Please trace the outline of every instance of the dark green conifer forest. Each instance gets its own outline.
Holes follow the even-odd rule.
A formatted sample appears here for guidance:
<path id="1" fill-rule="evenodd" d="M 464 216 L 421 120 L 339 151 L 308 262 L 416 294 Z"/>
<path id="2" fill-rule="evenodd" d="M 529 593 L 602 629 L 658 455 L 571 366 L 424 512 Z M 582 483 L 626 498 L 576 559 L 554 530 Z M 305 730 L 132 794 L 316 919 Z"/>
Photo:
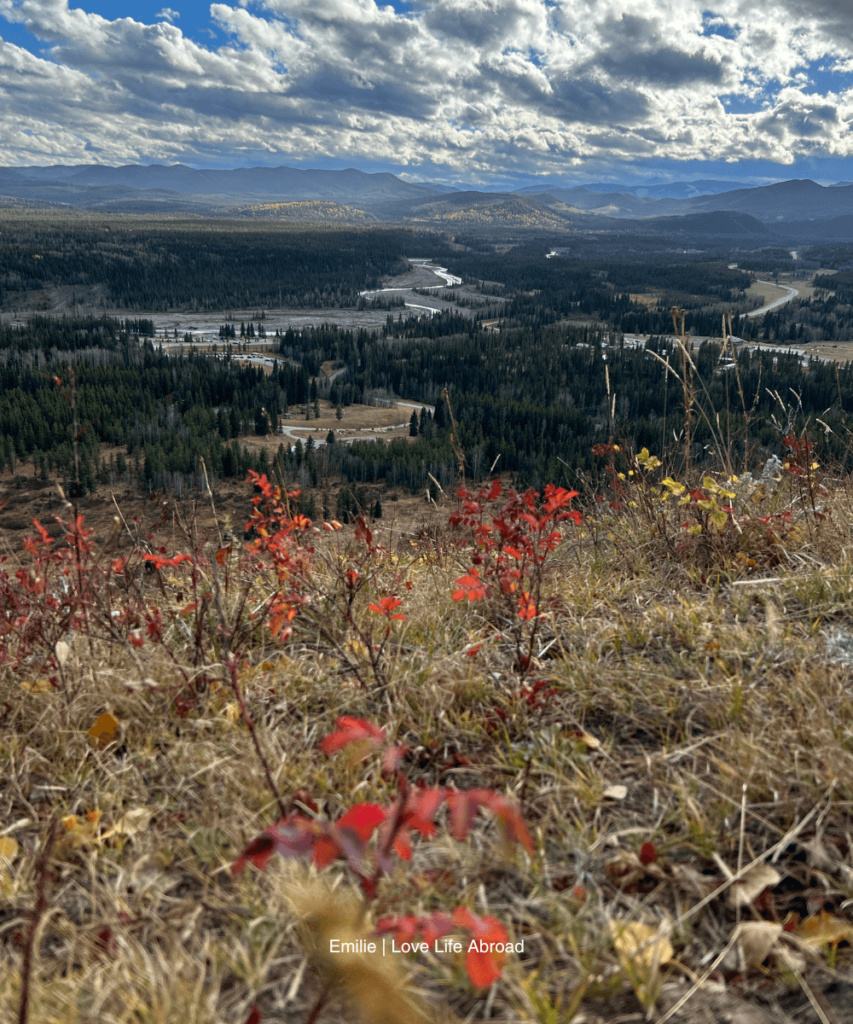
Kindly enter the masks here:
<path id="1" fill-rule="evenodd" d="M 144 223 L 109 218 L 38 220 L 0 235 L 0 282 L 5 310 L 14 309 L 24 295 L 63 288 L 96 288 L 125 313 L 32 314 L 0 323 L 0 469 L 72 480 L 74 421 L 78 424 L 79 486 L 84 493 L 121 479 L 152 489 L 182 493 L 200 486 L 200 457 L 213 480 L 244 477 L 248 468 L 281 473 L 285 480 L 312 489 L 335 477 L 356 487 L 369 483 L 423 490 L 431 475 L 445 487 L 458 476 L 444 389 L 450 397 L 469 478 L 482 478 L 496 463 L 523 483 L 574 482 L 598 471 L 593 446 L 613 439 L 663 454 L 680 450 L 682 384 L 661 362 L 678 369 L 669 304 L 684 307 L 688 331 L 713 337 L 694 353 L 700 400 L 713 422 L 694 411 L 692 462 L 714 459 L 721 438 L 736 459 L 759 462 L 778 449 L 787 416 L 823 425 L 815 437 L 828 456 L 849 463 L 846 424 L 853 407 L 853 369 L 786 353 L 739 349 L 737 377 L 721 358 L 721 313 L 732 308 L 734 334 L 795 342 L 817 321 L 839 333 L 851 330 L 852 276 L 837 245 L 830 256 L 841 272 L 817 278 L 816 299 L 747 321 L 745 291 L 753 279 L 714 248 L 685 257 L 638 250 L 631 259 L 610 249 L 596 256 L 588 239 L 578 257 L 543 258 L 546 238 L 522 239 L 509 251 L 401 230 L 251 230 L 227 224 Z M 323 325 L 271 334 L 261 312 L 240 327 L 243 338 L 267 338 L 275 348 L 272 371 L 192 352 L 167 354 L 154 345 L 156 310 L 313 305 L 356 307 L 358 292 L 407 267 L 405 256 L 425 246 L 485 297 L 482 309 L 456 308 L 425 318 L 391 311 L 381 331 Z M 309 419 L 323 399 L 343 413 L 351 404 L 370 402 L 402 397 L 434 408 L 434 414 L 412 414 L 406 438 L 303 447 L 284 440 L 272 453 L 245 445 L 247 436 L 276 433 L 286 413 Z M 644 349 L 622 338 L 630 331 L 656 335 Z M 225 343 L 237 336 L 235 324 L 228 319 L 218 333 Z M 500 329 L 485 331 L 479 322 L 489 315 L 500 317 Z M 320 372 L 328 361 L 340 371 L 329 381 Z"/>

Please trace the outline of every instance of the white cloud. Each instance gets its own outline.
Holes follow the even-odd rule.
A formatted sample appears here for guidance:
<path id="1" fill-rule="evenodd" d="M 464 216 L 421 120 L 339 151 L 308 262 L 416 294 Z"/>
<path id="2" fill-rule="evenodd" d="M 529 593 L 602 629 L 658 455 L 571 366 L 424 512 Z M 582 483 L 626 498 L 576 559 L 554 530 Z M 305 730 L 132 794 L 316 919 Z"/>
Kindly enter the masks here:
<path id="1" fill-rule="evenodd" d="M 148 159 L 243 163 L 264 153 L 316 159 L 327 156 L 395 165 L 446 167 L 448 174 L 485 176 L 530 172 L 557 173 L 586 161 L 590 167 L 651 158 L 733 160 L 760 158 L 783 164 L 803 155 L 853 156 L 853 93 L 839 77 L 837 89 L 818 94 L 810 78 L 814 61 L 838 72 L 849 69 L 853 30 L 845 14 L 850 0 L 768 0 L 759 10 L 751 0 L 533 0 L 411 0 L 404 14 L 372 0 L 244 0 L 210 5 L 212 23 L 230 36 L 226 45 L 200 45 L 173 24 L 179 12 L 164 7 L 153 26 L 129 17 L 111 20 L 59 0 L 0 0 L 0 19 L 23 25 L 48 47 L 39 57 L 0 41 L 0 163 L 91 159 L 92 146 L 106 162 Z"/>

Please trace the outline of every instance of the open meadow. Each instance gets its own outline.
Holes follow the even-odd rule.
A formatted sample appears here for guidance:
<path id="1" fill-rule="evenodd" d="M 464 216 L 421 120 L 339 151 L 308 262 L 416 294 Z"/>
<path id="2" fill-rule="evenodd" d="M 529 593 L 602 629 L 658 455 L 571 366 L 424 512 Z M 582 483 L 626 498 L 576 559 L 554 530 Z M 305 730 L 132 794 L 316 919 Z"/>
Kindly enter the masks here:
<path id="1" fill-rule="evenodd" d="M 853 633 L 850 482 L 806 470 L 794 448 L 772 476 L 732 484 L 714 475 L 687 493 L 645 453 L 601 452 L 616 474 L 606 501 L 557 489 L 518 498 L 499 486 L 411 507 L 406 522 L 310 523 L 289 513 L 285 495 L 262 479 L 245 489 L 243 517 L 177 504 L 168 519 L 126 517 L 96 546 L 66 505 L 67 534 L 53 542 L 36 528 L 25 545 L 7 550 L 2 568 L 0 866 L 3 1018 L 15 1020 L 25 991 L 32 1020 L 50 1022 L 441 1021 L 846 1021 L 851 1011 L 850 839 Z M 230 529 L 252 514 L 254 538 L 243 544 Z"/>

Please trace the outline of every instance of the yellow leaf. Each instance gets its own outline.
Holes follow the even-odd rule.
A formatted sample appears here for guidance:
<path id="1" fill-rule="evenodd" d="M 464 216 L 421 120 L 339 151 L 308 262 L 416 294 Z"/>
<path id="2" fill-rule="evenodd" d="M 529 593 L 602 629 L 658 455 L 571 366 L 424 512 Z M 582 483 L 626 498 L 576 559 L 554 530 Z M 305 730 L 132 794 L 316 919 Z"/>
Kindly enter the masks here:
<path id="1" fill-rule="evenodd" d="M 0 837 L 0 861 L 4 860 L 10 863 L 14 860 L 17 855 L 19 848 L 17 841 L 11 836 Z"/>
<path id="2" fill-rule="evenodd" d="M 650 455 L 648 449 L 644 447 L 638 455 L 637 460 L 645 469 L 650 470 L 659 468 L 662 463 L 656 456 Z"/>
<path id="3" fill-rule="evenodd" d="M 20 683 L 21 688 L 31 693 L 51 693 L 54 689 L 48 678 L 39 678 L 34 680 L 22 680 Z"/>
<path id="4" fill-rule="evenodd" d="M 100 715 L 89 729 L 88 734 L 95 749 L 103 750 L 120 736 L 120 726 L 118 720 L 107 711 Z"/>
<path id="5" fill-rule="evenodd" d="M 682 494 L 686 489 L 684 485 L 676 481 L 671 477 L 667 477 L 662 482 L 663 486 L 667 487 L 671 492 L 673 494 L 677 496 Z"/>
<path id="6" fill-rule="evenodd" d="M 811 916 L 802 921 L 795 933 L 802 943 L 813 948 L 819 948 L 829 945 L 835 945 L 842 941 L 853 942 L 853 926 L 845 920 L 823 910 L 817 914 Z"/>
<path id="7" fill-rule="evenodd" d="M 69 852 L 81 846 L 97 844 L 100 840 L 98 829 L 101 813 L 99 809 L 87 813 L 82 819 L 76 815 L 69 815 L 61 820 L 67 832 L 57 843 L 57 848 L 60 853 Z"/>
<path id="8" fill-rule="evenodd" d="M 670 962 L 674 955 L 673 947 L 667 938 L 659 933 L 659 929 L 654 928 L 639 922 L 630 922 L 610 921 L 609 926 L 614 948 L 622 963 L 633 968 L 643 967 L 650 970 L 656 963 L 659 967 Z"/>
<path id="9" fill-rule="evenodd" d="M 360 639 L 355 639 L 346 642 L 343 647 L 347 653 L 355 656 L 356 657 L 367 657 L 369 653 L 365 644 Z"/>

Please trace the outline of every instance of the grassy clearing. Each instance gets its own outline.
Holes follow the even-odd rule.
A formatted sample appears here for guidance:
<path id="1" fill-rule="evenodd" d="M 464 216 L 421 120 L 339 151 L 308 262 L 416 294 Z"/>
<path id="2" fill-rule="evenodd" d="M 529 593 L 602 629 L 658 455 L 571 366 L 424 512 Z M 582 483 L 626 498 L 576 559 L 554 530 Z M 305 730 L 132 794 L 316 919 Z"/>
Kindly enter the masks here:
<path id="1" fill-rule="evenodd" d="M 535 855 L 504 851 L 492 818 L 480 816 L 467 843 L 454 841 L 442 820 L 433 841 L 415 841 L 411 864 L 399 861 L 366 911 L 346 867 L 315 870 L 274 856 L 266 873 L 251 867 L 234 879 L 229 868 L 249 841 L 281 816 L 213 641 L 202 658 L 194 637 L 134 649 L 79 632 L 68 637 L 61 674 L 35 657 L 0 674 L 0 845 L 0 923 L 0 1017 L 17 1019 L 28 927 L 41 891 L 45 901 L 34 944 L 28 1019 L 44 1023 L 241 1024 L 246 1020 L 292 1022 L 496 1020 L 556 1024 L 572 1021 L 702 1020 L 711 999 L 736 999 L 737 1020 L 784 1019 L 782 1006 L 804 1020 L 844 1020 L 826 992 L 849 975 L 853 950 L 851 809 L 853 805 L 853 567 L 847 482 L 824 499 L 833 515 L 823 520 L 799 511 L 785 542 L 754 546 L 753 566 L 720 543 L 680 555 L 660 526 L 632 509 L 591 511 L 578 529 L 569 524 L 544 576 L 532 662 L 522 665 L 512 623 L 501 622 L 497 605 L 451 597 L 471 559 L 448 527 L 413 542 L 388 536 L 367 590 L 353 597 L 353 620 L 377 644 L 385 634 L 365 607 L 381 591 L 401 594 L 406 620 L 392 623 L 378 682 L 366 643 L 334 607 L 303 607 L 285 644 L 257 636 L 238 670 L 241 689 L 277 789 L 287 805 L 332 821 L 357 801 L 388 802 L 392 785 L 375 758 L 326 757 L 317 746 L 342 714 L 377 722 L 409 749 L 403 767 L 414 785 L 488 788 L 515 797 L 535 842 Z M 500 920 L 525 951 L 509 956 L 500 980 L 484 992 L 471 988 L 459 953 L 330 956 L 328 939 L 366 937 L 379 916 L 450 910 L 460 905 Z M 357 543 L 350 529 L 317 539 L 314 586 L 334 595 L 335 569 Z M 187 602 L 181 566 L 163 571 L 163 590 L 142 573 L 149 600 L 167 612 Z M 115 717 L 119 731 L 92 736 L 89 729 L 104 711 Z M 671 502 L 661 513 L 677 538 L 685 511 Z M 768 500 L 794 508 L 795 493 L 783 479 Z M 57 832 L 45 871 L 37 863 L 53 821 Z M 685 1007 L 665 1016 L 703 978 Z"/>

